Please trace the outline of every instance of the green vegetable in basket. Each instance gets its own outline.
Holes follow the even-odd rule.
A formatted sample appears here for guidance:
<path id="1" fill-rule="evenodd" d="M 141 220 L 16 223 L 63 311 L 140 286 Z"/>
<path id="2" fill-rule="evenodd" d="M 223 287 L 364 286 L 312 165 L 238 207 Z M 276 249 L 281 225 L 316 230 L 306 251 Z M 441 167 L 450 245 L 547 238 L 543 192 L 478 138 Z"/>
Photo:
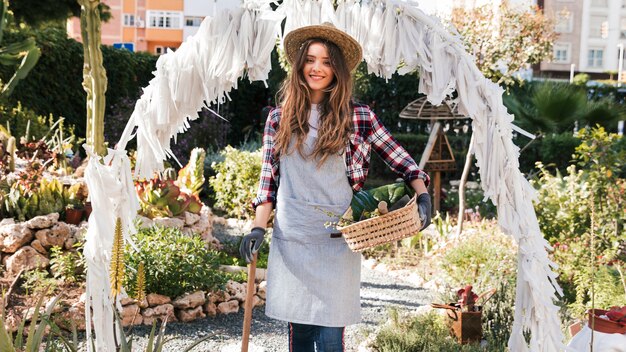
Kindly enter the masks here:
<path id="1" fill-rule="evenodd" d="M 377 209 L 378 202 L 372 195 L 365 191 L 361 190 L 353 194 L 351 203 L 352 215 L 354 221 L 359 221 L 363 212 L 370 212 Z"/>
<path id="2" fill-rule="evenodd" d="M 403 182 L 400 182 L 391 184 L 378 187 L 367 191 L 376 201 L 376 203 L 383 201 L 387 202 L 387 204 L 393 205 L 405 195 L 413 196 L 414 190 L 408 186 Z"/>

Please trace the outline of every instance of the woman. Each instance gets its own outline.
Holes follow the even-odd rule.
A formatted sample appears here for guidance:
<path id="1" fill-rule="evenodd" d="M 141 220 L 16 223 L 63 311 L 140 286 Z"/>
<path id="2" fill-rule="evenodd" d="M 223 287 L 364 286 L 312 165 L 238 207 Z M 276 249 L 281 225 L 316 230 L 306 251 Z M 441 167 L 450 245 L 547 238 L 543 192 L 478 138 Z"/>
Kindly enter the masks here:
<path id="1" fill-rule="evenodd" d="M 430 223 L 431 204 L 426 188 L 429 178 L 408 154 L 393 138 L 367 106 L 351 102 L 352 79 L 351 74 L 363 57 L 361 47 L 353 38 L 329 24 L 302 27 L 285 36 L 285 49 L 292 68 L 280 91 L 281 105 L 269 113 L 263 137 L 263 161 L 258 195 L 253 202 L 256 210 L 252 232 L 243 238 L 240 250 L 248 262 L 261 246 L 271 211 L 276 210 L 268 264 L 266 316 L 288 322 L 290 351 L 344 351 L 344 326 L 360 322 L 360 254 L 351 252 L 344 240 L 330 236 L 331 230 L 323 225 L 332 220 L 327 214 L 343 214 L 350 204 L 353 193 L 363 187 L 367 174 L 371 147 L 418 193 L 418 206 L 424 227 Z"/>

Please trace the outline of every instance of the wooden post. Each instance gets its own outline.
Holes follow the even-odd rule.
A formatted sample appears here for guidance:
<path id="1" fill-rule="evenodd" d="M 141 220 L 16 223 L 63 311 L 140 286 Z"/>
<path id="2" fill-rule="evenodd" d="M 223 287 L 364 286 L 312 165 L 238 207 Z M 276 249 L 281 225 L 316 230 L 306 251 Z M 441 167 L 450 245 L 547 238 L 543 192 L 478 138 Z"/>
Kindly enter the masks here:
<path id="1" fill-rule="evenodd" d="M 436 171 L 434 175 L 433 189 L 434 199 L 434 211 L 438 211 L 440 210 L 441 190 L 441 173 L 440 171 Z"/>
<path id="2" fill-rule="evenodd" d="M 244 318 L 242 338 L 242 345 L 241 352 L 248 352 L 249 338 L 251 328 L 252 310 L 252 302 L 255 291 L 254 283 L 255 284 L 256 271 L 257 253 L 254 253 L 252 261 L 249 265 L 247 286 L 246 299 L 244 305 Z"/>

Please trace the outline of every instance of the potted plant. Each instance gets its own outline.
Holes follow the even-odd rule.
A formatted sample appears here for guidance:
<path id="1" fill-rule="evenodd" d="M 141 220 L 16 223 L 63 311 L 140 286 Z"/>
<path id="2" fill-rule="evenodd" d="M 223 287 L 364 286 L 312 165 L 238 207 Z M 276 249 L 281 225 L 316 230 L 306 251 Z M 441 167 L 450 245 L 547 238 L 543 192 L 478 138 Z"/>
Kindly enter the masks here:
<path id="1" fill-rule="evenodd" d="M 71 203 L 66 206 L 65 211 L 65 222 L 71 224 L 78 225 L 82 219 L 83 217 L 84 212 L 84 208 L 82 204 L 78 203 Z"/>

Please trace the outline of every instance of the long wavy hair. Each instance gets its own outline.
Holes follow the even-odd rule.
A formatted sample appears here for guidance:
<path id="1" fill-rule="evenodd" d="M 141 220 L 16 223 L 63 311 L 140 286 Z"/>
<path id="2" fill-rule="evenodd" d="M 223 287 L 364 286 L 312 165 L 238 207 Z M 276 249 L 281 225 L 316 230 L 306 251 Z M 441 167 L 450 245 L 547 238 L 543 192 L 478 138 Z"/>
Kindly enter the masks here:
<path id="1" fill-rule="evenodd" d="M 284 81 L 278 94 L 282 111 L 280 125 L 277 132 L 275 145 L 278 155 L 287 155 L 293 151 L 290 147 L 290 140 L 295 136 L 295 148 L 302 157 L 316 159 L 318 167 L 331 155 L 341 153 L 348 139 L 352 126 L 352 112 L 351 103 L 352 81 L 351 73 L 347 66 L 342 52 L 334 43 L 315 38 L 306 41 L 298 52 L 292 69 Z M 303 155 L 302 146 L 309 131 L 309 118 L 311 107 L 311 90 L 306 82 L 303 71 L 309 47 L 314 43 L 320 43 L 326 47 L 334 75 L 334 79 L 325 90 L 324 97 L 318 107 L 320 112 L 317 141 L 313 151 L 310 155 Z"/>

